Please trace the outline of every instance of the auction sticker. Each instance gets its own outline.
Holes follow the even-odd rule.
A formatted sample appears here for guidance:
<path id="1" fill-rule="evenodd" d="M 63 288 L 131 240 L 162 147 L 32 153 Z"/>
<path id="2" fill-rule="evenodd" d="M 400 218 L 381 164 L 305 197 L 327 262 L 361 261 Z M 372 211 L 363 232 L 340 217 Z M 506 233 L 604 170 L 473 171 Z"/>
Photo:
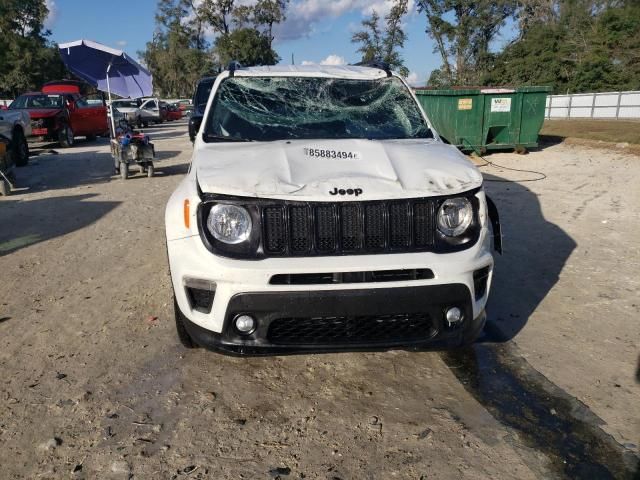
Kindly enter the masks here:
<path id="1" fill-rule="evenodd" d="M 458 110 L 472 110 L 473 106 L 473 99 L 471 98 L 460 98 L 462 99 L 458 99 Z"/>
<path id="2" fill-rule="evenodd" d="M 511 106 L 511 98 L 491 98 L 491 112 L 510 112 Z"/>
<path id="3" fill-rule="evenodd" d="M 304 152 L 305 156 L 319 158 L 336 159 L 359 160 L 361 159 L 361 153 L 357 151 L 349 151 L 329 149 L 324 148 L 308 147 L 304 147 Z"/>

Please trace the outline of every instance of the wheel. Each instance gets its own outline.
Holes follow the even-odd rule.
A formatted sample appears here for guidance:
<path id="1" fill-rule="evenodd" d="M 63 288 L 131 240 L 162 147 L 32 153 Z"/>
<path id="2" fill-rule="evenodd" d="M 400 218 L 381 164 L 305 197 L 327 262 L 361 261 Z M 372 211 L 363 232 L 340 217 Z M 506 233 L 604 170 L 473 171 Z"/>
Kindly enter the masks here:
<path id="1" fill-rule="evenodd" d="M 0 196 L 9 196 L 11 192 L 11 189 L 9 185 L 4 178 L 0 177 Z"/>
<path id="2" fill-rule="evenodd" d="M 148 178 L 152 178 L 154 175 L 154 167 L 153 163 L 149 163 L 147 167 L 147 174 Z"/>
<path id="3" fill-rule="evenodd" d="M 525 147 L 521 145 L 517 145 L 515 148 L 515 153 L 521 155 L 528 153 L 526 147 Z"/>
<path id="4" fill-rule="evenodd" d="M 181 343 L 185 348 L 192 349 L 199 347 L 194 341 L 189 334 L 184 324 L 185 317 L 180 310 L 174 296 L 174 307 L 176 327 L 178 337 Z"/>
<path id="5" fill-rule="evenodd" d="M 97 139 L 97 135 L 93 134 L 89 135 L 87 135 L 86 138 L 87 141 L 95 141 Z"/>
<path id="6" fill-rule="evenodd" d="M 475 343 L 477 339 L 481 337 L 485 328 L 487 315 L 484 309 L 479 316 L 474 320 L 475 326 L 473 330 L 465 332 L 465 333 L 461 339 L 460 347 L 467 347 Z"/>
<path id="7" fill-rule="evenodd" d="M 12 144 L 10 148 L 13 159 L 13 163 L 18 167 L 23 167 L 28 164 L 29 156 L 29 150 L 26 138 L 25 137 L 22 130 L 18 129 L 14 131 Z"/>
<path id="8" fill-rule="evenodd" d="M 129 164 L 124 162 L 121 162 L 120 167 L 120 172 L 121 178 L 126 181 L 129 175 Z"/>
<path id="9" fill-rule="evenodd" d="M 70 126 L 66 125 L 58 132 L 60 147 L 66 148 L 70 147 L 74 145 L 74 135 L 73 131 Z"/>

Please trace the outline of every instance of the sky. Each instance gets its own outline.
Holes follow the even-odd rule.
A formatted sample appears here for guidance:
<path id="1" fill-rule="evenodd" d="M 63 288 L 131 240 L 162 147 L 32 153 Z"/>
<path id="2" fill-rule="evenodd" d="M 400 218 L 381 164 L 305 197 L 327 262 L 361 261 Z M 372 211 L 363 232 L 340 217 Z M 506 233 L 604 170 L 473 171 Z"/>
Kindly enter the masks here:
<path id="1" fill-rule="evenodd" d="M 391 0 L 291 0 L 286 21 L 277 28 L 274 47 L 280 56 L 282 64 L 290 64 L 293 58 L 296 64 L 308 62 L 336 64 L 355 63 L 360 60 L 356 45 L 350 42 L 352 34 L 360 28 L 361 21 L 375 8 L 382 16 L 389 11 Z M 96 41 L 112 47 L 124 50 L 134 58 L 138 57 L 137 52 L 145 49 L 146 42 L 150 41 L 155 27 L 155 17 L 156 0 L 109 0 L 108 13 L 104 3 L 93 0 L 46 0 L 51 13 L 45 25 L 52 31 L 52 40 L 59 44 L 83 38 Z M 414 86 L 424 85 L 431 71 L 440 65 L 440 59 L 433 51 L 435 43 L 425 34 L 426 16 L 417 13 L 414 8 L 415 0 L 409 0 L 410 12 L 404 19 L 405 32 L 408 38 L 402 53 L 410 73 L 409 80 Z M 238 0 L 244 2 L 251 0 Z"/>

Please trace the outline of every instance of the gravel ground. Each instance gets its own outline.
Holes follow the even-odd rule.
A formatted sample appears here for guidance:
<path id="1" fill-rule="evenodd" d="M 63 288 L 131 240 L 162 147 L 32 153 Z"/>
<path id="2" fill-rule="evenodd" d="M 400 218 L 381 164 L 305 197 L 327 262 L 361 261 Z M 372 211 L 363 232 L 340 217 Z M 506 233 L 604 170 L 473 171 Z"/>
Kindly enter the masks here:
<path id="1" fill-rule="evenodd" d="M 125 182 L 112 175 L 112 161 L 104 139 L 32 158 L 30 166 L 16 171 L 20 190 L 0 201 L 0 458 L 3 478 L 197 479 L 275 478 L 344 479 L 635 478 L 640 439 L 639 314 L 640 158 L 620 151 L 559 144 L 523 156 L 496 153 L 486 158 L 495 164 L 482 167 L 504 223 L 506 252 L 498 261 L 486 335 L 473 349 L 451 353 L 402 351 L 251 358 L 228 357 L 202 350 L 184 351 L 175 336 L 170 282 L 165 257 L 163 214 L 167 199 L 187 169 L 191 149 L 184 122 L 150 129 L 160 156 L 154 179 L 138 174 Z M 506 170 L 495 165 L 545 172 L 546 180 L 535 173 Z"/>

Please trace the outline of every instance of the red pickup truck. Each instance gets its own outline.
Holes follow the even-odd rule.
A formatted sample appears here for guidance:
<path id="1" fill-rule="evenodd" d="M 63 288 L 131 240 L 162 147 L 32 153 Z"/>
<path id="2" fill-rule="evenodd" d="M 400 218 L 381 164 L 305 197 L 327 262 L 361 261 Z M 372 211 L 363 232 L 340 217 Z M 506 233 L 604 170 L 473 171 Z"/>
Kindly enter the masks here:
<path id="1" fill-rule="evenodd" d="M 69 147 L 73 145 L 77 136 L 84 136 L 91 141 L 100 135 L 108 135 L 109 131 L 106 106 L 102 100 L 92 101 L 81 95 L 79 85 L 75 82 L 53 82 L 43 86 L 42 91 L 23 94 L 14 100 L 10 106 L 9 110 L 25 110 L 30 114 L 32 134 L 27 140 L 31 141 L 58 141 L 62 147 Z"/>

